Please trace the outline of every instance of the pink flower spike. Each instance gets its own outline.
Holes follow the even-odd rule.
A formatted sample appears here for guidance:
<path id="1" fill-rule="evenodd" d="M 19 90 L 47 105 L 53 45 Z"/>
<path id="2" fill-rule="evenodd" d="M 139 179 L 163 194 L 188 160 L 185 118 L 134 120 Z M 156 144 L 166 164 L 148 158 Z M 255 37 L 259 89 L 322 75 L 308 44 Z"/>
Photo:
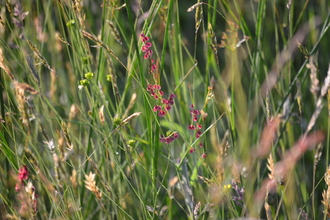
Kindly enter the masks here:
<path id="1" fill-rule="evenodd" d="M 206 154 L 202 154 L 201 156 L 202 158 L 206 158 L 207 155 Z"/>
<path id="2" fill-rule="evenodd" d="M 196 115 L 193 115 L 193 121 L 198 121 L 198 119 Z"/>
<path id="3" fill-rule="evenodd" d="M 168 105 L 166 107 L 165 105 L 165 110 L 168 111 L 172 108 L 170 107 L 172 106 Z"/>
<path id="4" fill-rule="evenodd" d="M 149 56 L 146 52 L 144 55 L 144 59 L 148 59 L 149 57 Z"/>
<path id="5" fill-rule="evenodd" d="M 171 100 L 172 99 L 176 98 L 175 97 L 175 96 L 172 92 L 170 95 Z"/>
<path id="6" fill-rule="evenodd" d="M 154 97 L 156 100 L 159 98 L 157 94 L 155 94 Z"/>
<path id="7" fill-rule="evenodd" d="M 154 63 L 156 61 L 153 59 L 151 59 L 151 63 Z"/>
<path id="8" fill-rule="evenodd" d="M 168 104 L 169 103 L 167 99 L 164 99 L 162 100 L 163 104 Z"/>
<path id="9" fill-rule="evenodd" d="M 146 42 L 144 46 L 147 46 L 145 47 L 149 48 L 153 45 L 152 44 L 151 42 Z"/>
<path id="10" fill-rule="evenodd" d="M 202 125 L 201 124 L 197 124 L 197 128 L 200 129 L 202 129 Z"/>
<path id="11" fill-rule="evenodd" d="M 26 166 L 24 164 L 19 170 L 18 177 L 21 182 L 24 180 L 27 180 L 28 178 L 28 171 Z"/>
<path id="12" fill-rule="evenodd" d="M 159 93 L 162 97 L 164 93 L 163 91 L 159 91 Z"/>
<path id="13" fill-rule="evenodd" d="M 193 125 L 189 125 L 188 128 L 190 130 L 195 130 L 195 126 Z"/>

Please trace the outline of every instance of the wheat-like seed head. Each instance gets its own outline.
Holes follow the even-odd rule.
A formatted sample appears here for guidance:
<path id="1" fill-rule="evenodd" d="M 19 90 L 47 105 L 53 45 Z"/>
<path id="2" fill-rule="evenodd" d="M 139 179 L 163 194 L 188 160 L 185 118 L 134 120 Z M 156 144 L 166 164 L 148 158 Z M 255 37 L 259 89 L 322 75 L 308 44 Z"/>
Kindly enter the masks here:
<path id="1" fill-rule="evenodd" d="M 267 160 L 268 164 L 267 163 L 267 167 L 270 172 L 268 175 L 268 177 L 272 180 L 276 179 L 275 178 L 274 166 L 274 162 L 271 154 L 270 154 Z"/>
<path id="2" fill-rule="evenodd" d="M 94 193 L 98 200 L 100 200 L 102 196 L 102 193 L 101 193 L 96 185 L 95 178 L 95 173 L 94 175 L 91 171 L 89 174 L 90 175 L 85 175 L 86 180 L 84 181 L 85 183 L 85 187 L 89 190 Z"/>
<path id="3" fill-rule="evenodd" d="M 325 172 L 324 179 L 325 181 L 327 186 L 327 190 L 326 191 L 324 190 L 322 194 L 323 200 L 322 202 L 324 206 L 324 213 L 328 216 L 326 217 L 330 217 L 330 166 L 329 166 L 326 173 Z"/>

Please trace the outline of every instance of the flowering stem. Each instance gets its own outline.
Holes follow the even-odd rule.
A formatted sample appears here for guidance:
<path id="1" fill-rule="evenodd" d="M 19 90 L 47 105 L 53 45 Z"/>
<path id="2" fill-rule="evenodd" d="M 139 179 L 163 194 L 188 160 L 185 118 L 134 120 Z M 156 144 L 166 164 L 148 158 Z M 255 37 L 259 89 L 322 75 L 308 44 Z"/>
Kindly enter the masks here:
<path id="1" fill-rule="evenodd" d="M 206 129 L 205 130 L 200 136 L 200 137 L 195 140 L 192 144 L 190 144 L 186 151 L 184 155 L 181 159 L 180 164 L 176 167 L 179 168 L 180 168 L 183 162 L 190 150 L 190 147 L 194 146 L 198 141 L 199 143 L 200 138 L 202 138 L 204 134 L 214 126 L 222 117 L 225 113 L 223 113 L 217 120 Z"/>

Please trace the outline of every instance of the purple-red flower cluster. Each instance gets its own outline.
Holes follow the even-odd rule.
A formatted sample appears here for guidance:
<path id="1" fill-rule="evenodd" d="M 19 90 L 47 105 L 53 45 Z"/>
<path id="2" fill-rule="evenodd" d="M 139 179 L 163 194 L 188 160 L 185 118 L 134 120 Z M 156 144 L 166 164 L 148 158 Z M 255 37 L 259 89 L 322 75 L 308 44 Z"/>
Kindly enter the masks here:
<path id="1" fill-rule="evenodd" d="M 150 49 L 152 45 L 151 41 L 150 43 L 149 41 L 149 37 L 145 36 L 143 33 L 140 35 L 142 39 L 143 45 L 141 49 L 142 49 L 142 52 L 144 52 L 144 59 L 150 59 L 151 65 L 150 69 L 151 71 L 149 72 L 153 73 L 154 72 L 156 68 L 155 61 L 154 59 L 151 59 L 151 57 L 153 53 L 152 49 Z"/>
<path id="2" fill-rule="evenodd" d="M 20 182 L 24 182 L 23 181 L 28 179 L 28 173 L 29 175 L 27 167 L 24 165 L 19 169 L 18 177 L 20 181 Z"/>
<path id="3" fill-rule="evenodd" d="M 193 104 L 192 104 L 188 107 L 190 107 L 190 112 L 192 120 L 192 123 L 188 126 L 188 130 L 195 130 L 195 137 L 199 139 L 202 133 L 202 125 L 198 123 L 199 117 L 201 114 L 199 110 L 195 109 Z M 190 150 L 189 148 L 189 153 L 193 153 L 197 150 L 195 148 L 191 148 Z M 202 142 L 200 142 L 198 146 L 202 148 L 204 146 Z M 202 154 L 201 157 L 204 158 L 206 157 L 206 154 Z"/>
<path id="4" fill-rule="evenodd" d="M 163 98 L 164 93 L 161 89 L 161 86 L 156 83 L 155 85 L 148 84 L 147 88 L 146 88 L 149 93 L 158 103 L 158 105 L 155 105 L 153 109 L 154 112 L 157 112 L 159 117 L 162 117 L 166 115 L 168 111 L 170 111 L 174 102 L 175 95 L 172 93 L 170 94 L 168 99 Z M 157 79 L 156 78 L 154 74 L 156 69 L 155 60 L 151 58 L 153 52 L 151 48 L 153 43 L 149 42 L 149 37 L 145 36 L 145 34 L 141 33 L 142 42 L 143 44 L 141 49 L 144 54 L 144 59 L 149 59 L 150 63 L 149 69 L 149 73 L 153 73 L 153 79 Z M 179 137 L 179 133 L 175 132 L 168 136 L 161 135 L 160 140 L 160 142 L 163 142 L 167 144 L 171 143 L 173 141 Z"/>
<path id="5" fill-rule="evenodd" d="M 200 111 L 196 109 L 194 109 L 194 105 L 190 105 L 191 111 L 190 109 L 190 113 L 192 117 L 192 125 L 191 123 L 188 127 L 188 130 L 196 130 L 196 138 L 199 138 L 202 133 L 201 128 L 202 130 L 202 125 L 197 122 L 199 120 L 198 117 L 200 115 Z"/>
<path id="6" fill-rule="evenodd" d="M 160 142 L 163 142 L 167 144 L 171 143 L 173 141 L 179 137 L 179 134 L 175 132 L 176 133 L 174 133 L 171 135 L 167 137 L 166 137 L 163 135 L 161 135 L 160 140 Z"/>
<path id="7" fill-rule="evenodd" d="M 167 111 L 171 110 L 171 106 L 174 104 L 174 100 L 175 96 L 172 92 L 167 100 L 162 97 L 164 93 L 161 89 L 161 86 L 156 84 L 154 85 L 149 84 L 147 87 L 147 90 L 150 94 L 153 97 L 157 100 L 160 99 L 163 106 L 155 105 L 153 109 L 154 112 L 158 112 L 158 116 L 161 117 L 165 116 L 167 112 Z"/>
<path id="8" fill-rule="evenodd" d="M 24 180 L 28 180 L 29 173 L 27 168 L 24 164 L 19 170 L 18 175 L 18 182 L 15 187 L 15 189 L 18 193 L 17 197 L 19 201 L 20 199 L 21 205 L 20 212 L 22 216 L 26 216 L 28 213 L 32 213 L 33 211 L 34 216 L 37 212 L 37 200 L 38 196 L 35 192 L 35 189 L 30 180 L 27 185 L 25 185 Z"/>

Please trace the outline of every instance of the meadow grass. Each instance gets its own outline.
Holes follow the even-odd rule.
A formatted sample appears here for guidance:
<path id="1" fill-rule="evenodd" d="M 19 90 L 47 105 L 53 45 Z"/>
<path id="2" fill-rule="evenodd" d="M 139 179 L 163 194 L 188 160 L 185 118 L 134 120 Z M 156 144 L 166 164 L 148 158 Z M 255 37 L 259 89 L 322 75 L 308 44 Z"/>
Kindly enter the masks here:
<path id="1" fill-rule="evenodd" d="M 330 217 L 329 117 L 330 107 L 330 54 L 330 5 L 328 1 L 261 0 L 183 1 L 174 0 L 134 1 L 91 1 L 85 0 L 29 1 L 7 0 L 0 5 L 0 197 L 0 219 L 257 219 L 325 219 Z"/>

